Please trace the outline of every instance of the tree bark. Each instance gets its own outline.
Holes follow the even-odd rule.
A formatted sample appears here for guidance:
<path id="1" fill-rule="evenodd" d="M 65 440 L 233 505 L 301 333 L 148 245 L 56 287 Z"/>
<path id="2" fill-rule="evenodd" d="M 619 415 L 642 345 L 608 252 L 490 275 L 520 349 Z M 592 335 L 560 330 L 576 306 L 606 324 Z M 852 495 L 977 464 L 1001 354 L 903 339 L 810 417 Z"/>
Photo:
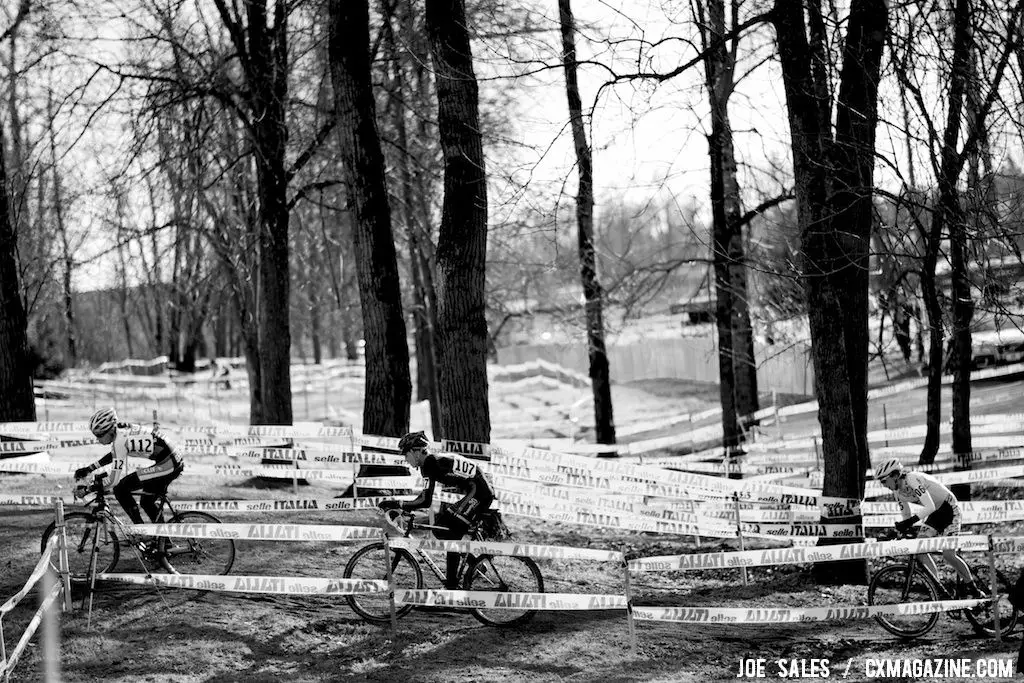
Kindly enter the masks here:
<path id="1" fill-rule="evenodd" d="M 17 238 L 12 221 L 11 206 L 8 195 L 8 180 L 5 161 L 6 153 L 5 137 L 0 126 L 0 421 L 36 421 L 36 416 L 27 331 L 27 317 L 22 297 L 17 258 Z"/>
<path id="2" fill-rule="evenodd" d="M 487 324 L 485 314 L 485 275 L 487 240 L 487 190 L 480 124 L 478 86 L 473 68 L 464 0 L 427 0 L 425 13 L 438 96 L 438 131 L 444 159 L 444 196 L 436 259 L 437 274 L 438 366 L 442 410 L 441 421 L 445 438 L 485 443 L 490 439 L 487 366 Z"/>
<path id="3" fill-rule="evenodd" d="M 577 203 L 578 250 L 581 282 L 584 294 L 589 363 L 589 372 L 594 400 L 594 412 L 596 440 L 600 444 L 615 444 L 616 440 L 610 384 L 610 367 L 606 350 L 603 317 L 603 293 L 597 271 L 593 223 L 594 198 L 592 153 L 585 134 L 581 99 L 578 82 L 575 37 L 576 30 L 570 0 L 558 0 L 563 51 L 562 55 L 570 120 L 579 176 Z"/>
<path id="4" fill-rule="evenodd" d="M 369 10 L 366 0 L 331 0 L 328 5 L 330 28 L 328 51 L 337 114 L 339 118 L 339 139 L 348 181 L 348 203 L 354 217 L 354 243 L 363 319 L 366 361 L 366 385 L 363 420 L 363 433 L 398 436 L 408 430 L 411 393 L 408 350 L 386 183 L 384 159 L 376 127 L 369 58 Z"/>

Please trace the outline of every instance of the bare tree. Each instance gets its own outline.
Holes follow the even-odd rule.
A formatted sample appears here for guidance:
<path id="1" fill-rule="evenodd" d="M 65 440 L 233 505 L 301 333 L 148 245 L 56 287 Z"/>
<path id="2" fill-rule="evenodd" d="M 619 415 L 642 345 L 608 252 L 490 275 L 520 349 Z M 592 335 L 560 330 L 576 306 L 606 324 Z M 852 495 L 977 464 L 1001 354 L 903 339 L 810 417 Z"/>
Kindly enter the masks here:
<path id="1" fill-rule="evenodd" d="M 570 0 L 558 0 L 562 42 L 562 55 L 570 119 L 579 176 L 577 203 L 578 252 L 580 265 L 580 276 L 584 294 L 590 377 L 594 399 L 596 442 L 602 444 L 614 444 L 616 440 L 610 382 L 610 368 L 605 346 L 605 328 L 603 318 L 603 296 L 601 284 L 597 274 L 593 222 L 594 199 L 592 154 L 586 136 L 578 82 L 575 37 L 576 30 Z"/>

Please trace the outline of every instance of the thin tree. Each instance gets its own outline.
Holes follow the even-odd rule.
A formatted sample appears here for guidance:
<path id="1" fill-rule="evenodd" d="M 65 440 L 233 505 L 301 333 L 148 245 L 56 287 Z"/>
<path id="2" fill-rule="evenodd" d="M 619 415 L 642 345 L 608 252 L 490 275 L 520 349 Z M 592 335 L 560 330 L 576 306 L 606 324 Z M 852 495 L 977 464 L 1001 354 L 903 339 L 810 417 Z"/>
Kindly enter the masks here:
<path id="1" fill-rule="evenodd" d="M 589 372 L 594 400 L 594 414 L 597 444 L 612 444 L 616 442 L 610 381 L 610 368 L 605 343 L 605 329 L 603 317 L 603 292 L 597 272 L 593 222 L 594 200 L 592 152 L 586 137 L 578 79 L 575 40 L 576 29 L 570 0 L 558 0 L 562 45 L 562 58 L 571 127 L 579 177 L 577 204 L 578 253 L 580 265 L 580 277 L 584 295 L 589 363 Z"/>
<path id="2" fill-rule="evenodd" d="M 740 418 L 752 416 L 758 409 L 757 371 L 754 354 L 741 219 L 742 215 L 732 130 L 729 117 L 728 102 L 735 86 L 734 79 L 739 36 L 734 31 L 731 43 L 726 41 L 725 0 L 708 0 L 706 18 L 703 3 L 695 3 L 704 54 L 705 74 L 711 114 L 711 131 L 708 138 L 710 160 L 713 248 L 721 405 L 722 409 L 723 446 L 731 453 L 739 446 L 742 436 Z M 734 1 L 733 12 L 734 18 L 738 8 Z"/>

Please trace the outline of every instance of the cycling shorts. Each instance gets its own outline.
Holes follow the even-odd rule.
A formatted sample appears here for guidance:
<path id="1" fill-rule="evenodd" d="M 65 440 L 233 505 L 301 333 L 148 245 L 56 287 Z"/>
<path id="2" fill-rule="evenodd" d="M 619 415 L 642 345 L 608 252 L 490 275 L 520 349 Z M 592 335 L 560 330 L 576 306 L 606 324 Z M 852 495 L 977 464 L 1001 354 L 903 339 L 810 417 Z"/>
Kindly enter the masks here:
<path id="1" fill-rule="evenodd" d="M 939 536 L 949 536 L 958 534 L 961 529 L 962 514 L 959 506 L 954 507 L 947 502 L 943 503 L 923 521 L 922 536 L 928 537 Z"/>

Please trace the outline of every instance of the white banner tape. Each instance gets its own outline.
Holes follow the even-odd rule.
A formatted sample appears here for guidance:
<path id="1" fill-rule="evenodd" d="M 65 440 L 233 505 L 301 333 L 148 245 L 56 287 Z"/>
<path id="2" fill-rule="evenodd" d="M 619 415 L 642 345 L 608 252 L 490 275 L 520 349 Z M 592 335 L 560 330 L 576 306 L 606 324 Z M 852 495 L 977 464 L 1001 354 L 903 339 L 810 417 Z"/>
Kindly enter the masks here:
<path id="1" fill-rule="evenodd" d="M 112 573 L 96 575 L 98 580 L 132 584 L 149 585 L 154 584 L 165 587 L 215 591 L 284 594 L 333 594 L 338 595 L 387 593 L 388 582 L 381 580 L 297 577 L 198 575 L 134 574 Z"/>
<path id="2" fill-rule="evenodd" d="M 871 606 L 844 606 L 809 608 L 724 608 L 633 606 L 633 617 L 638 620 L 666 621 L 685 623 L 784 623 L 860 619 L 883 615 L 912 615 L 951 611 L 975 606 L 985 600 L 971 599 L 911 603 Z"/>
<path id="3" fill-rule="evenodd" d="M 420 538 L 393 538 L 390 542 L 393 547 L 451 552 L 470 553 L 477 555 L 505 555 L 522 556 L 540 559 L 571 559 L 620 562 L 623 560 L 623 553 L 617 551 L 507 542 L 449 541 Z"/>
<path id="4" fill-rule="evenodd" d="M 967 535 L 869 543 L 858 543 L 812 547 L 722 552 L 639 558 L 629 561 L 628 566 L 631 571 L 679 571 L 734 567 L 766 566 L 907 555 L 911 554 L 937 552 L 947 549 L 960 549 L 970 551 L 983 551 L 989 548 L 988 537 L 981 535 Z"/>
<path id="5" fill-rule="evenodd" d="M 219 523 L 215 524 L 187 524 L 154 524 L 130 525 L 133 532 L 146 535 L 197 538 L 212 538 L 301 541 L 345 541 L 383 538 L 382 530 L 375 527 L 334 525 L 258 524 Z"/>
<path id="6" fill-rule="evenodd" d="M 427 589 L 415 590 L 396 590 L 396 603 L 401 604 L 428 606 L 442 606 L 476 608 L 502 608 L 520 610 L 588 610 L 625 609 L 627 604 L 625 595 L 549 593 L 516 593 L 484 591 L 432 590 Z"/>

